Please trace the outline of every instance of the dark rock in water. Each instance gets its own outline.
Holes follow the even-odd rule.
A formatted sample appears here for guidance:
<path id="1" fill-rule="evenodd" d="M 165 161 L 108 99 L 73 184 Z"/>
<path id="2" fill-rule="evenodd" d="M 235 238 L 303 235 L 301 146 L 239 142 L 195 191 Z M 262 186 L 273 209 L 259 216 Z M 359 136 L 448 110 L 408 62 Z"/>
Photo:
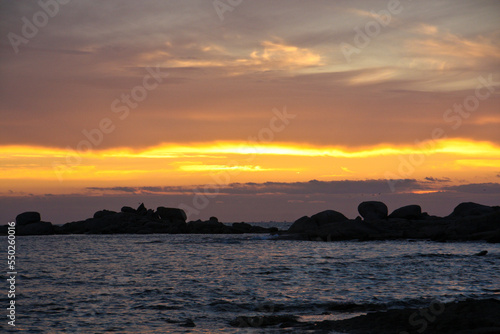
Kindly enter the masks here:
<path id="1" fill-rule="evenodd" d="M 93 218 L 99 218 L 107 216 L 116 214 L 116 212 L 114 211 L 106 210 L 102 210 L 94 213 Z"/>
<path id="2" fill-rule="evenodd" d="M 412 219 L 420 219 L 422 216 L 422 211 L 420 206 L 418 205 L 409 205 L 402 207 L 395 210 L 387 217 L 389 218 L 393 218 Z"/>
<path id="3" fill-rule="evenodd" d="M 131 207 L 127 206 L 125 206 L 121 208 L 121 212 L 128 213 L 135 213 L 133 214 L 137 213 L 137 211 Z"/>
<path id="4" fill-rule="evenodd" d="M 251 233 L 252 227 L 253 226 L 247 223 L 241 222 L 239 223 L 234 223 L 232 224 L 232 228 L 238 232 L 243 233 Z"/>
<path id="5" fill-rule="evenodd" d="M 189 328 L 196 327 L 196 326 L 193 320 L 191 319 L 186 319 L 185 322 L 180 324 L 179 326 Z"/>
<path id="6" fill-rule="evenodd" d="M 340 222 L 348 220 L 348 218 L 341 213 L 333 210 L 327 210 L 320 212 L 310 217 L 316 222 L 318 226 L 326 225 L 331 223 Z"/>
<path id="7" fill-rule="evenodd" d="M 183 209 L 175 208 L 158 207 L 156 211 L 156 212 L 162 220 L 171 220 L 169 221 L 179 220 L 185 222 L 187 218 L 186 214 Z"/>
<path id="8" fill-rule="evenodd" d="M 291 315 L 270 315 L 266 316 L 249 316 L 251 317 L 241 316 L 237 317 L 234 321 L 230 321 L 230 325 L 234 327 L 252 327 L 256 328 L 261 327 L 278 326 L 278 324 L 280 328 L 286 328 L 294 326 L 299 324 L 297 316 Z"/>
<path id="9" fill-rule="evenodd" d="M 487 255 L 488 251 L 482 251 L 473 255 L 477 256 L 483 256 Z"/>
<path id="10" fill-rule="evenodd" d="M 27 225 L 33 223 L 40 222 L 41 218 L 40 214 L 41 213 L 29 211 L 31 212 L 25 212 L 18 215 L 17 214 L 16 221 L 16 225 L 19 226 Z"/>
<path id="11" fill-rule="evenodd" d="M 198 221 L 191 221 L 187 223 L 188 228 L 191 233 L 202 233 L 206 234 L 207 233 L 211 234 L 224 233 L 231 233 L 231 228 L 221 223 L 216 220 L 212 220 L 206 221 L 196 220 Z"/>
<path id="12" fill-rule="evenodd" d="M 453 217 L 459 217 L 478 216 L 487 214 L 491 213 L 495 211 L 493 207 L 491 207 L 471 202 L 465 202 L 459 204 L 448 217 L 452 218 Z"/>
<path id="13" fill-rule="evenodd" d="M 301 330 L 328 331 L 336 331 L 344 333 L 396 334 L 407 333 L 467 333 L 471 334 L 500 333 L 500 301 L 495 299 L 474 300 L 470 299 L 458 302 L 442 303 L 435 301 L 431 303 L 426 308 L 396 309 L 375 312 L 343 320 L 327 320 L 319 322 L 301 323 L 297 324 Z"/>
<path id="14" fill-rule="evenodd" d="M 145 207 L 144 203 L 141 203 L 137 209 L 137 211 L 136 209 L 137 214 L 142 215 L 146 215 L 147 211 L 146 207 Z"/>
<path id="15" fill-rule="evenodd" d="M 209 221 L 212 223 L 219 223 L 219 221 L 217 217 L 213 217 L 213 216 L 209 218 Z"/>
<path id="16" fill-rule="evenodd" d="M 367 201 L 359 204 L 358 211 L 365 220 L 369 220 L 384 219 L 388 217 L 388 209 L 386 205 L 382 202 L 378 201 Z"/>
<path id="17" fill-rule="evenodd" d="M 20 235 L 47 235 L 54 234 L 54 226 L 49 222 L 38 221 L 40 222 L 36 222 L 25 225 L 22 225 L 17 228 L 17 234 Z"/>
<path id="18" fill-rule="evenodd" d="M 303 233 L 311 230 L 315 231 L 318 227 L 318 226 L 317 222 L 311 218 L 307 216 L 303 216 L 297 220 L 292 224 L 288 230 L 289 233 Z"/>

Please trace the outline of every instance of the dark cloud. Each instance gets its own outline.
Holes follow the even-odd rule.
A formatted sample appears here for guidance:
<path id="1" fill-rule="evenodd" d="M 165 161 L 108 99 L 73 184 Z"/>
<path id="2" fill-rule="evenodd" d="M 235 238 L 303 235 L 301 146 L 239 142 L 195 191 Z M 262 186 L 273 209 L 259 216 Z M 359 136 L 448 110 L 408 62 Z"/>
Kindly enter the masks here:
<path id="1" fill-rule="evenodd" d="M 222 195 L 259 195 L 263 194 L 272 195 L 323 195 L 328 194 L 332 195 L 367 194 L 372 194 L 391 193 L 391 189 L 387 180 L 368 180 L 354 181 L 350 180 L 336 181 L 324 181 L 313 180 L 306 182 L 274 182 L 256 183 L 252 182 L 246 183 L 233 183 L 221 186 L 217 185 L 177 186 L 151 187 L 87 187 L 88 190 L 105 192 L 142 193 L 180 193 L 186 194 L 210 192 Z M 425 182 L 421 182 L 413 179 L 392 180 L 392 182 L 398 184 L 397 188 L 398 192 L 405 192 L 413 190 L 420 190 L 429 189 Z"/>
<path id="2" fill-rule="evenodd" d="M 445 182 L 449 182 L 451 181 L 450 178 L 445 177 L 443 178 L 426 177 L 425 176 L 425 180 L 429 181 L 430 182 L 440 183 Z"/>
<path id="3" fill-rule="evenodd" d="M 458 192 L 475 194 L 479 193 L 490 194 L 500 194 L 500 183 L 473 183 L 471 184 L 460 185 L 454 186 L 445 187 L 442 189 L 449 191 L 453 191 Z"/>

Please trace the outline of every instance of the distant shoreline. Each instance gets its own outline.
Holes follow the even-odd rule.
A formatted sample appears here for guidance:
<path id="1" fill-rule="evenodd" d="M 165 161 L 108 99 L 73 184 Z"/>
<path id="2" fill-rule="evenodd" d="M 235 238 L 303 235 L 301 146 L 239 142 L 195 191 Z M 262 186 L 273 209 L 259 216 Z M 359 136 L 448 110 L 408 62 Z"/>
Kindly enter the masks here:
<path id="1" fill-rule="evenodd" d="M 424 212 L 419 205 L 412 204 L 397 209 L 389 214 L 387 207 L 384 203 L 376 201 L 361 202 L 358 208 L 359 216 L 355 219 L 349 219 L 341 213 L 333 210 L 326 210 L 311 216 L 304 216 L 298 219 L 286 230 L 281 230 L 277 227 L 262 226 L 263 223 L 250 224 L 242 222 L 227 224 L 221 223 L 215 216 L 206 221 L 187 221 L 186 213 L 182 209 L 159 207 L 155 210 L 146 208 L 143 203 L 136 209 L 129 207 L 122 207 L 120 211 L 103 210 L 95 212 L 92 218 L 60 225 L 56 225 L 42 220 L 39 212 L 23 212 L 16 217 L 16 235 L 93 234 L 225 234 L 266 233 L 276 235 L 278 239 L 325 241 L 356 240 L 362 241 L 381 240 L 403 240 L 464 241 L 482 240 L 493 243 L 500 243 L 500 206 L 487 206 L 470 202 L 461 203 L 446 217 L 431 216 Z M 7 225 L 0 226 L 0 235 L 7 235 Z"/>

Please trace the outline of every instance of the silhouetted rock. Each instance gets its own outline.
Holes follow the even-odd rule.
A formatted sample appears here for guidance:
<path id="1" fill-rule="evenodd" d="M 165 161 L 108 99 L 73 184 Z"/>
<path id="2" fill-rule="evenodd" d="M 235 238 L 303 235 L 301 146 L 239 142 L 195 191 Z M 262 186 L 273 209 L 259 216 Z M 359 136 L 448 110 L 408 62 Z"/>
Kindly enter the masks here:
<path id="1" fill-rule="evenodd" d="M 99 218 L 107 216 L 116 214 L 116 212 L 115 211 L 105 210 L 101 210 L 94 213 L 93 218 Z"/>
<path id="2" fill-rule="evenodd" d="M 279 239 L 289 239 L 326 241 L 345 240 L 376 240 L 419 239 L 439 241 L 450 241 L 483 240 L 493 243 L 500 243 L 500 207 L 487 207 L 479 205 L 459 205 L 460 210 L 455 210 L 464 214 L 469 212 L 470 216 L 440 217 L 430 216 L 425 213 L 421 213 L 421 208 L 417 205 L 409 205 L 396 210 L 388 217 L 386 204 L 379 202 L 362 202 L 359 207 L 360 214 L 364 215 L 364 221 L 359 217 L 353 220 L 342 220 L 341 216 L 335 215 L 338 219 L 327 220 L 331 213 L 326 210 L 312 217 L 321 217 L 325 219 L 315 219 L 305 216 L 300 218 L 292 224 L 288 231 L 280 233 Z"/>
<path id="3" fill-rule="evenodd" d="M 137 209 L 136 210 L 137 214 L 142 215 L 146 215 L 147 211 L 146 207 L 145 207 L 144 203 L 141 203 Z"/>
<path id="4" fill-rule="evenodd" d="M 320 212 L 312 216 L 311 215 L 311 219 L 315 221 L 318 226 L 326 225 L 331 223 L 340 222 L 348 220 L 348 218 L 341 213 L 333 210 L 327 210 Z"/>
<path id="5" fill-rule="evenodd" d="M 131 207 L 127 206 L 123 206 L 121 209 L 121 212 L 128 213 L 135 213 L 133 214 L 137 213 L 137 211 Z"/>
<path id="6" fill-rule="evenodd" d="M 250 316 L 248 317 L 244 316 L 240 316 L 230 322 L 230 325 L 234 327 L 251 327 L 255 328 L 264 327 L 268 327 L 270 326 L 284 328 L 291 327 L 299 324 L 298 317 L 293 315 L 266 315 L 262 316 Z"/>
<path id="7" fill-rule="evenodd" d="M 179 325 L 179 326 L 189 328 L 196 327 L 196 326 L 193 320 L 191 319 L 186 319 L 184 322 Z"/>
<path id="8" fill-rule="evenodd" d="M 419 219 L 422 217 L 422 213 L 421 208 L 419 205 L 409 205 L 402 207 L 395 210 L 387 217 L 390 218 L 394 218 L 413 219 Z"/>
<path id="9" fill-rule="evenodd" d="M 311 218 L 307 216 L 303 216 L 295 221 L 290 227 L 288 230 L 289 233 L 304 233 L 308 231 L 315 231 L 318 227 L 318 225 L 316 221 Z"/>
<path id="10" fill-rule="evenodd" d="M 54 234 L 54 227 L 51 222 L 38 221 L 40 222 L 35 222 L 24 225 L 17 227 L 17 232 L 16 230 L 17 235 L 47 235 Z"/>
<path id="11" fill-rule="evenodd" d="M 395 309 L 373 312 L 343 320 L 327 320 L 319 322 L 297 323 L 294 327 L 304 330 L 325 332 L 331 331 L 350 333 L 390 334 L 413 333 L 467 333 L 471 334 L 500 333 L 500 300 L 492 299 L 476 300 L 469 299 L 464 301 L 444 303 L 434 301 L 426 307 L 420 308 Z"/>
<path id="12" fill-rule="evenodd" d="M 227 233 L 231 233 L 231 228 L 221 223 L 216 220 L 210 220 L 206 221 L 198 220 L 196 221 L 191 221 L 187 223 L 190 233 L 197 233 L 212 234 Z"/>
<path id="13" fill-rule="evenodd" d="M 471 202 L 465 202 L 459 204 L 448 217 L 463 217 L 478 216 L 487 214 L 491 213 L 495 211 L 493 207 L 491 207 Z"/>
<path id="14" fill-rule="evenodd" d="M 183 221 L 185 222 L 187 218 L 186 214 L 183 209 L 175 208 L 171 208 L 161 207 L 161 206 L 157 208 L 156 212 L 162 220 L 168 220 L 172 221 L 177 220 Z"/>
<path id="15" fill-rule="evenodd" d="M 487 255 L 488 251 L 484 250 L 484 251 L 479 252 L 473 255 L 478 256 L 483 256 Z"/>
<path id="16" fill-rule="evenodd" d="M 369 220 L 384 219 L 388 217 L 388 209 L 386 205 L 382 202 L 376 201 L 367 201 L 359 204 L 358 211 L 365 220 Z"/>
<path id="17" fill-rule="evenodd" d="M 28 211 L 30 212 L 25 212 L 18 215 L 17 214 L 16 221 L 16 225 L 19 226 L 27 225 L 33 223 L 40 222 L 41 218 L 40 213 L 36 212 Z"/>

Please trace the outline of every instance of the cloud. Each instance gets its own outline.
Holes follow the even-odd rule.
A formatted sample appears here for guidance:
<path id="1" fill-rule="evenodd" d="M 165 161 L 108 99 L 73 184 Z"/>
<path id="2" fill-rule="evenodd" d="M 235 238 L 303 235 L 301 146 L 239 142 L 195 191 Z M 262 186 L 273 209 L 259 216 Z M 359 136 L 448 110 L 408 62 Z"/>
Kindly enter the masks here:
<path id="1" fill-rule="evenodd" d="M 452 181 L 451 180 L 451 179 L 446 177 L 442 178 L 426 177 L 425 176 L 425 180 L 435 183 L 448 182 Z"/>
<path id="2" fill-rule="evenodd" d="M 500 47 L 494 36 L 484 36 L 480 35 L 468 38 L 449 32 L 443 32 L 434 26 L 423 25 L 418 31 L 426 36 L 408 40 L 405 45 L 410 57 L 414 57 L 413 67 L 418 68 L 426 68 L 436 70 L 453 70 L 457 69 L 482 67 L 486 64 L 498 64 L 498 59 L 500 59 Z"/>
<path id="3" fill-rule="evenodd" d="M 206 188 L 221 195 L 257 195 L 262 194 L 271 195 L 323 195 L 327 194 L 331 195 L 348 194 L 370 194 L 391 193 L 387 180 L 365 180 L 355 181 L 351 180 L 335 181 L 324 181 L 312 180 L 307 182 L 271 182 L 257 183 L 253 182 L 243 183 L 233 183 L 226 185 L 209 184 L 207 185 L 185 186 L 143 187 L 87 187 L 88 190 L 106 193 L 151 193 L 166 194 L 171 193 L 182 194 L 203 193 Z M 397 180 L 399 192 L 405 192 L 420 189 L 430 189 L 425 183 L 412 179 Z"/>
<path id="4" fill-rule="evenodd" d="M 500 194 L 500 183 L 473 183 L 469 184 L 445 187 L 442 189 L 449 191 L 459 192 L 463 193 L 478 194 L 482 193 L 487 194 Z"/>

